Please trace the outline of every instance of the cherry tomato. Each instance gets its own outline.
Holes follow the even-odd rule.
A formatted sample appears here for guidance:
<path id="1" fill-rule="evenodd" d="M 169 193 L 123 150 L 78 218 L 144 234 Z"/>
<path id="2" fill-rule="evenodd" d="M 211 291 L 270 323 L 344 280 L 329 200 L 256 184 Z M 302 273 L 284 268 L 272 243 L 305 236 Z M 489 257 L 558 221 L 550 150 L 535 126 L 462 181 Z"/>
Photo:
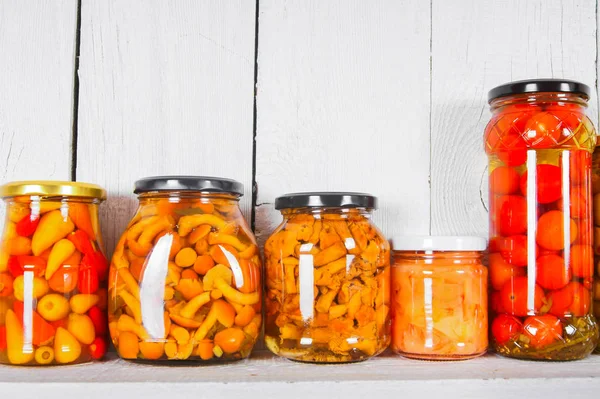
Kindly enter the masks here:
<path id="1" fill-rule="evenodd" d="M 565 199 L 557 201 L 558 205 L 557 208 L 563 212 L 566 206 L 568 206 L 570 214 L 570 217 L 578 219 L 586 218 L 587 215 L 591 213 L 590 209 L 588 207 L 588 203 L 587 196 L 584 191 L 578 188 L 574 188 L 570 190 L 568 203 L 566 203 Z"/>
<path id="2" fill-rule="evenodd" d="M 552 304 L 549 313 L 558 317 L 575 316 L 583 316 L 588 313 L 590 306 L 590 292 L 581 283 L 575 282 L 571 282 L 565 287 L 559 290 L 554 291 L 549 294 L 548 299 Z"/>
<path id="3" fill-rule="evenodd" d="M 493 289 L 497 291 L 501 290 L 508 281 L 515 277 L 526 275 L 526 270 L 521 267 L 514 266 L 506 262 L 502 255 L 499 253 L 493 253 L 489 255 L 489 267 L 490 281 Z"/>
<path id="4" fill-rule="evenodd" d="M 529 345 L 538 349 L 545 347 L 557 341 L 562 339 L 562 326 L 559 319 L 556 317 L 548 314 L 546 315 L 528 317 L 525 321 L 523 327 L 523 332 L 529 339 Z"/>
<path id="5" fill-rule="evenodd" d="M 592 232 L 592 222 L 588 219 L 579 219 L 575 221 L 577 228 L 577 236 L 574 242 L 575 244 L 588 245 L 593 245 Z"/>
<path id="6" fill-rule="evenodd" d="M 502 305 L 501 297 L 499 291 L 492 291 L 490 295 L 491 310 L 496 314 L 506 313 Z"/>
<path id="7" fill-rule="evenodd" d="M 526 161 L 527 155 L 527 147 L 522 135 L 527 119 L 528 113 L 522 113 L 521 116 L 517 115 L 510 115 L 503 113 L 503 115 L 494 117 L 486 127 L 485 138 L 486 143 L 485 147 L 487 154 L 496 154 L 501 161 L 507 166 L 517 166 L 521 165 Z"/>
<path id="8" fill-rule="evenodd" d="M 537 198 L 538 203 L 547 204 L 558 200 L 561 196 L 561 169 L 557 166 L 546 164 L 538 164 L 536 168 Z M 520 182 L 521 193 L 527 197 L 528 171 L 525 171 L 521 177 Z"/>
<path id="9" fill-rule="evenodd" d="M 490 190 L 495 193 L 504 195 L 516 193 L 519 189 L 520 176 L 518 172 L 513 168 L 505 166 L 501 166 L 496 168 L 491 172 L 490 177 Z"/>
<path id="10" fill-rule="evenodd" d="M 538 258 L 536 262 L 537 271 L 536 276 L 537 274 L 536 282 L 542 287 L 549 290 L 554 290 L 559 289 L 567 285 L 571 279 L 572 275 L 572 269 L 566 266 L 563 257 L 558 255 L 545 255 Z"/>
<path id="11" fill-rule="evenodd" d="M 512 265 L 517 266 L 526 266 L 528 263 L 528 243 L 526 235 L 517 235 L 513 236 L 507 237 L 497 243 L 499 248 L 498 250 L 506 261 Z M 537 244 L 534 244 L 534 252 L 538 250 Z"/>
<path id="12" fill-rule="evenodd" d="M 505 283 L 500 293 L 503 306 L 506 312 L 512 315 L 521 317 L 529 315 L 532 312 L 537 312 L 543 304 L 544 292 L 540 286 L 536 284 L 535 287 L 534 292 L 532 292 L 534 301 L 533 309 L 528 309 L 528 278 L 524 276 L 522 277 L 516 277 L 512 280 Z"/>
<path id="13" fill-rule="evenodd" d="M 518 235 L 527 232 L 527 202 L 524 197 L 513 195 L 501 196 L 496 205 L 499 213 L 499 217 L 497 221 L 500 234 L 504 236 L 509 236 Z"/>
<path id="14" fill-rule="evenodd" d="M 80 293 L 85 294 L 93 294 L 98 290 L 99 286 L 99 279 L 98 272 L 95 266 L 92 263 L 91 265 L 87 255 L 85 255 L 81 261 L 79 269 L 79 274 L 77 286 Z"/>
<path id="15" fill-rule="evenodd" d="M 94 306 L 88 311 L 88 315 L 92 321 L 95 331 L 96 336 L 104 336 L 107 332 L 107 316 L 98 306 Z"/>
<path id="16" fill-rule="evenodd" d="M 32 236 L 36 229 L 38 225 L 40 220 L 40 216 L 31 217 L 33 215 L 29 214 L 23 218 L 15 225 L 17 234 L 21 236 L 28 237 Z"/>
<path id="17" fill-rule="evenodd" d="M 497 344 L 503 345 L 512 340 L 515 340 L 521 333 L 523 325 L 518 319 L 513 316 L 502 314 L 495 318 L 492 324 L 491 331 L 492 329 L 492 335 Z"/>
<path id="18" fill-rule="evenodd" d="M 574 242 L 577 237 L 577 225 L 571 218 L 569 225 L 569 237 L 565 237 L 564 224 L 564 213 L 561 211 L 554 210 L 545 213 L 539 218 L 537 227 L 536 240 L 539 246 L 550 250 L 560 250 L 564 249 L 565 245 L 569 245 Z"/>
<path id="19" fill-rule="evenodd" d="M 570 180 L 572 184 L 579 184 L 590 181 L 591 171 L 591 155 L 588 151 L 582 150 L 577 150 L 573 151 L 570 151 L 569 157 L 570 173 Z"/>
<path id="20" fill-rule="evenodd" d="M 593 252 L 592 246 L 586 245 L 579 245 L 577 244 L 570 247 L 570 259 L 569 264 L 572 269 L 573 275 L 580 278 L 588 278 L 592 276 L 594 267 Z"/>
<path id="21" fill-rule="evenodd" d="M 562 141 L 562 127 L 563 125 L 561 119 L 551 112 L 539 112 L 529 119 L 525 127 L 524 139 L 530 147 L 538 149 L 549 148 L 555 147 L 558 143 Z"/>
<path id="22" fill-rule="evenodd" d="M 103 358 L 106 353 L 107 349 L 107 347 L 106 343 L 104 339 L 100 337 L 97 337 L 92 343 L 89 347 L 90 353 L 93 359 L 94 359 L 98 360 Z"/>
<path id="23" fill-rule="evenodd" d="M 2 351 L 6 350 L 7 346 L 7 340 L 6 331 L 6 327 L 4 326 L 0 326 L 0 351 Z"/>

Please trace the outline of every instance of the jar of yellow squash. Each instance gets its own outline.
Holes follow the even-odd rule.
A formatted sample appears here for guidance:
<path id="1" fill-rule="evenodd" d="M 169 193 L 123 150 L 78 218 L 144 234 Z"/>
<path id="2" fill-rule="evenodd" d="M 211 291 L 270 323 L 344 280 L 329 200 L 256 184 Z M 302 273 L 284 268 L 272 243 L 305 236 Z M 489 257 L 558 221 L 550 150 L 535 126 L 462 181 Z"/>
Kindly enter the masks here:
<path id="1" fill-rule="evenodd" d="M 5 201 L 6 215 L 0 249 L 0 363 L 16 365 L 43 365 L 81 363 L 103 358 L 107 348 L 106 291 L 108 263 L 103 253 L 98 217 L 98 206 L 106 197 L 106 192 L 101 187 L 91 184 L 55 181 L 27 181 L 8 183 L 0 187 L 0 195 Z"/>
<path id="2" fill-rule="evenodd" d="M 376 208 L 376 198 L 368 194 L 325 192 L 289 194 L 276 199 L 275 208 L 281 210 L 284 220 L 265 243 L 266 282 L 266 317 L 265 338 L 267 347 L 275 354 L 297 361 L 324 363 L 350 362 L 364 360 L 382 352 L 390 342 L 389 298 L 390 294 L 390 245 L 371 220 L 372 211 Z"/>
<path id="3" fill-rule="evenodd" d="M 146 178 L 136 182 L 134 192 L 138 194 L 139 204 L 138 210 L 117 245 L 111 262 L 109 285 L 109 324 L 112 341 L 120 356 L 125 359 L 158 360 L 186 360 L 202 362 L 240 359 L 248 357 L 257 339 L 261 325 L 261 288 L 259 252 L 253 235 L 241 213 L 238 202 L 243 193 L 243 185 L 233 180 L 209 177 L 166 176 Z"/>

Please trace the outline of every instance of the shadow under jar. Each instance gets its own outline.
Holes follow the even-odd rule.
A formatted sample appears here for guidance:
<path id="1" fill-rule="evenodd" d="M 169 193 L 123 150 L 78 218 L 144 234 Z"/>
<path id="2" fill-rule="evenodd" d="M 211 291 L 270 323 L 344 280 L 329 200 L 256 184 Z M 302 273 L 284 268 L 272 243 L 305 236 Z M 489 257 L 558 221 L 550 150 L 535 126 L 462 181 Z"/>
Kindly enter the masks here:
<path id="1" fill-rule="evenodd" d="M 106 197 L 105 190 L 93 184 L 54 181 L 26 181 L 8 183 L 0 187 L 0 193 L 6 204 L 6 216 L 0 251 L 0 363 L 16 365 L 43 365 L 83 363 L 102 358 L 107 349 L 106 287 L 108 275 L 108 263 L 104 255 L 98 217 L 98 206 Z"/>
<path id="2" fill-rule="evenodd" d="M 372 210 L 376 208 L 376 198 L 368 194 L 329 192 L 289 194 L 276 198 L 275 208 L 281 210 L 284 220 L 265 243 L 266 282 L 266 318 L 265 337 L 266 345 L 274 354 L 298 361 L 321 363 L 333 363 L 361 361 L 381 353 L 390 343 L 390 282 L 389 243 L 371 221 Z"/>
<path id="3" fill-rule="evenodd" d="M 598 328 L 592 312 L 593 261 L 592 234 L 591 156 L 596 144 L 596 133 L 592 123 L 585 113 L 590 90 L 586 85 L 572 81 L 547 79 L 514 82 L 492 89 L 488 95 L 493 116 L 485 130 L 485 148 L 489 158 L 490 222 L 489 265 L 492 309 L 491 342 L 496 352 L 509 357 L 545 360 L 572 360 L 584 358 L 594 349 L 598 340 Z"/>
<path id="4" fill-rule="evenodd" d="M 261 327 L 261 288 L 259 252 L 253 235 L 241 213 L 238 202 L 243 193 L 243 184 L 232 180 L 212 177 L 166 176 L 146 178 L 135 182 L 135 191 L 138 195 L 139 208 L 117 245 L 112 259 L 109 283 L 109 327 L 113 343 L 122 359 L 163 360 L 185 360 L 201 362 L 221 362 L 249 357 Z"/>

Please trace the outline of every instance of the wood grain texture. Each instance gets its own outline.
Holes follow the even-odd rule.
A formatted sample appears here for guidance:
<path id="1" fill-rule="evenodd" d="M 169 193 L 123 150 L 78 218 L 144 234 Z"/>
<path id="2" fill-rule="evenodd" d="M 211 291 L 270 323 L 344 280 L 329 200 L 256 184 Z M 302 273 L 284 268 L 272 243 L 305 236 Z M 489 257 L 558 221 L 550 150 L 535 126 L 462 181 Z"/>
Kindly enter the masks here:
<path id="1" fill-rule="evenodd" d="M 109 190 L 109 198 L 102 211 L 103 232 L 109 254 L 135 209 L 136 201 L 132 193 L 134 181 L 142 177 L 156 175 L 210 175 L 234 178 L 245 184 L 245 194 L 241 204 L 244 214 L 249 218 L 251 208 L 253 132 L 253 100 L 255 5 L 254 1 L 176 1 L 159 0 L 145 1 L 91 0 L 83 2 L 81 35 L 79 132 L 77 180 L 98 182 Z"/>
<path id="2" fill-rule="evenodd" d="M 433 0 L 432 22 L 432 134 L 431 209 L 433 234 L 474 234 L 488 236 L 487 197 L 487 159 L 483 149 L 483 130 L 490 117 L 487 102 L 487 91 L 495 86 L 513 80 L 548 77 L 577 79 L 593 86 L 596 81 L 596 5 L 594 1 L 563 1 L 559 0 L 527 1 L 462 0 L 458 3 L 441 0 Z M 591 102 L 590 116 L 597 121 L 597 100 L 595 95 Z"/>
<path id="3" fill-rule="evenodd" d="M 73 73 L 74 69 L 77 5 L 77 0 L 35 1 L 5 0 L 0 3 L 0 102 L 0 181 L 31 179 L 47 179 L 70 180 L 73 100 Z"/>
<path id="4" fill-rule="evenodd" d="M 259 12 L 256 179 L 258 188 L 256 234 L 263 242 L 282 218 L 273 208 L 274 198 L 286 192 L 330 190 L 371 192 L 380 198 L 380 210 L 375 213 L 375 222 L 388 235 L 399 233 L 427 233 L 429 228 L 429 2 L 413 0 L 367 2 L 359 0 L 345 1 L 295 1 L 261 0 Z"/>
<path id="5" fill-rule="evenodd" d="M 362 363 L 331 365 L 304 364 L 285 360 L 261 351 L 247 360 L 216 366 L 191 367 L 154 364 L 140 364 L 114 359 L 99 363 L 68 367 L 27 368 L 9 367 L 0 368 L 0 388 L 4 394 L 22 398 L 64 398 L 66 393 L 71 397 L 101 398 L 109 396 L 117 398 L 142 397 L 146 398 L 185 397 L 212 398 L 269 397 L 304 398 L 309 397 L 334 398 L 394 397 L 398 394 L 421 397 L 468 398 L 499 398 L 514 397 L 545 398 L 551 397 L 590 398 L 600 389 L 600 357 L 594 356 L 570 364 L 545 362 L 532 363 L 490 355 L 463 362 L 432 362 L 404 359 L 388 353 Z M 25 381 L 28 389 L 22 388 Z"/>

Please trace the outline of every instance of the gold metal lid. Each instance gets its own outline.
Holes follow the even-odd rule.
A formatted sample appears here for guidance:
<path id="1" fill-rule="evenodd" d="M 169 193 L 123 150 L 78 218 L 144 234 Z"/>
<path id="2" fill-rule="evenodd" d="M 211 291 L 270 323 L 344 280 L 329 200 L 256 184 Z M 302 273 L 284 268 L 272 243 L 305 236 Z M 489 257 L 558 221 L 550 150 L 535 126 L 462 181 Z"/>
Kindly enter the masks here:
<path id="1" fill-rule="evenodd" d="M 10 182 L 0 186 L 0 197 L 5 198 L 26 195 L 34 195 L 54 197 L 59 196 L 87 198 L 93 198 L 105 200 L 107 195 L 106 190 L 99 186 L 94 184 L 86 183 L 62 181 L 18 181 Z"/>

